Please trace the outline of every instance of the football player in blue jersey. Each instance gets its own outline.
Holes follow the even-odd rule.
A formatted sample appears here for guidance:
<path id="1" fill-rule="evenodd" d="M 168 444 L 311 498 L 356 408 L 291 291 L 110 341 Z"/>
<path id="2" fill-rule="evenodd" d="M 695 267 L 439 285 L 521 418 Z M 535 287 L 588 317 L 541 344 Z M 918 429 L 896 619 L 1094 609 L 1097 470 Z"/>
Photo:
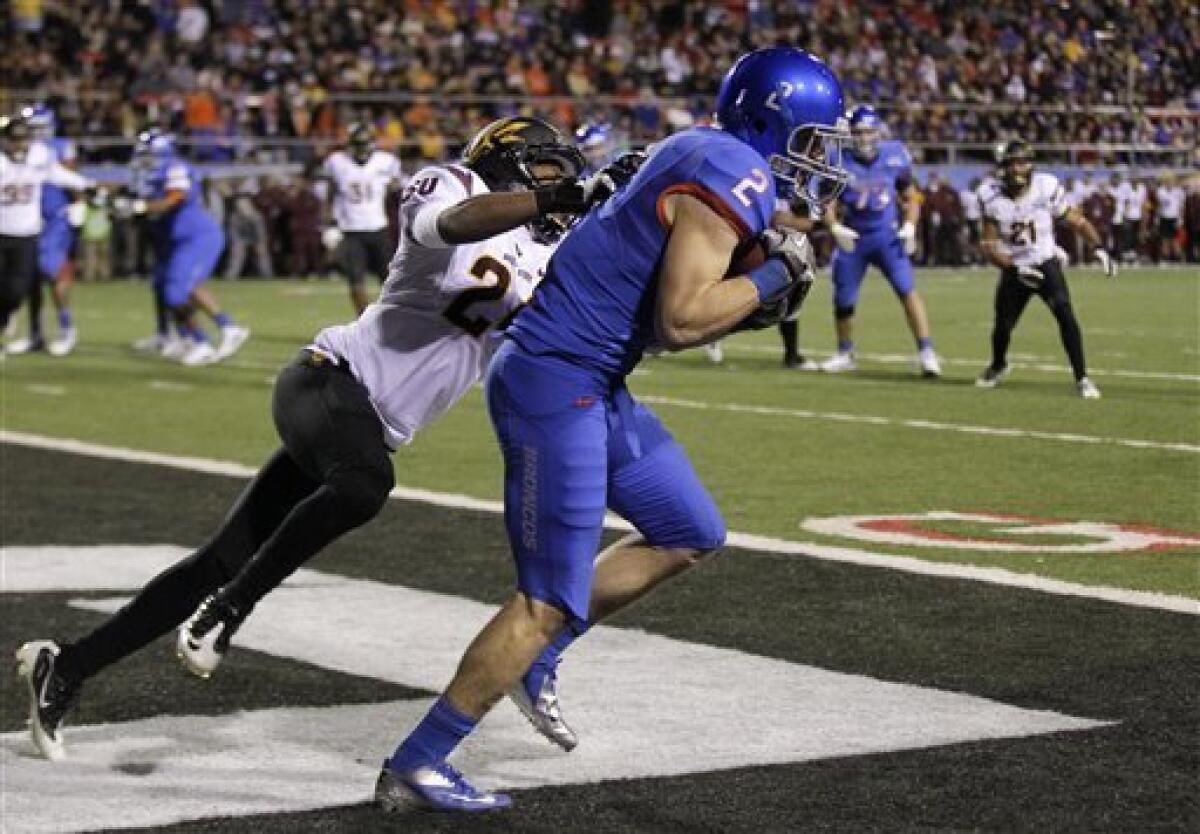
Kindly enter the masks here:
<path id="1" fill-rule="evenodd" d="M 847 372 L 856 368 L 852 327 L 859 291 L 868 266 L 879 267 L 903 305 L 907 321 L 917 343 L 919 368 L 925 377 L 940 377 L 940 362 L 934 350 L 924 305 L 914 285 L 913 269 L 910 257 L 916 246 L 916 227 L 920 210 L 911 171 L 911 157 L 902 142 L 883 139 L 883 122 L 872 107 L 860 104 L 849 116 L 852 144 L 844 159 L 844 166 L 851 176 L 850 183 L 825 217 L 837 247 L 832 264 L 837 352 L 820 367 L 825 372 Z"/>
<path id="2" fill-rule="evenodd" d="M 450 685 L 421 722 L 385 762 L 376 787 L 376 800 L 386 811 L 419 808 L 482 812 L 509 806 L 509 797 L 475 788 L 446 759 L 503 694 L 517 688 L 533 706 L 555 705 L 555 668 L 562 651 L 591 626 L 723 546 L 724 520 L 679 445 L 651 411 L 631 397 L 624 380 L 648 347 L 678 350 L 702 345 L 740 327 L 773 325 L 801 301 L 813 278 L 811 250 L 800 233 L 768 230 L 778 194 L 822 204 L 837 196 L 847 177 L 832 161 L 845 133 L 840 83 L 823 63 L 802 50 L 779 46 L 743 56 L 725 77 L 717 98 L 718 126 L 687 129 L 657 144 L 632 180 L 580 222 L 557 250 L 531 303 L 518 314 L 488 371 L 486 397 L 505 463 L 505 520 L 517 570 L 517 589 L 469 646 Z M 606 508 L 628 519 L 638 531 L 597 555 Z M 747 274 L 725 277 L 740 248 L 759 239 L 766 249 L 765 262 Z"/>
<path id="3" fill-rule="evenodd" d="M 44 350 L 53 356 L 65 356 L 73 350 L 77 337 L 69 301 L 69 292 L 74 276 L 71 254 L 77 238 L 77 228 L 82 222 L 85 205 L 59 186 L 47 182 L 42 188 L 41 198 L 42 230 L 38 239 L 38 255 L 37 278 L 31 287 L 28 300 L 30 323 L 29 336 L 9 342 L 6 351 L 14 354 Z M 56 121 L 53 111 L 45 104 L 35 104 L 22 109 L 22 114 L 30 128 L 33 140 L 44 144 L 50 151 L 54 161 L 70 169 L 74 169 L 76 157 L 74 143 L 56 136 Z M 42 329 L 43 283 L 49 284 L 58 319 L 58 336 L 47 344 Z"/>
<path id="4" fill-rule="evenodd" d="M 612 125 L 604 122 L 588 122 L 580 126 L 575 132 L 575 144 L 583 155 L 587 165 L 585 175 L 598 172 L 615 159 L 618 154 L 618 146 Z"/>
<path id="5" fill-rule="evenodd" d="M 153 283 L 159 313 L 156 338 L 164 347 L 169 344 L 167 311 L 184 339 L 179 345 L 178 355 L 165 354 L 188 365 L 203 365 L 223 360 L 236 352 L 250 335 L 249 328 L 237 324 L 223 312 L 211 292 L 203 285 L 215 268 L 225 243 L 223 230 L 203 207 L 200 181 L 193 169 L 177 154 L 173 137 L 157 129 L 148 129 L 139 135 L 134 154 L 134 212 L 150 217 L 149 231 L 156 256 Z M 222 333 L 215 347 L 197 323 L 195 312 L 198 307 L 211 317 Z"/>

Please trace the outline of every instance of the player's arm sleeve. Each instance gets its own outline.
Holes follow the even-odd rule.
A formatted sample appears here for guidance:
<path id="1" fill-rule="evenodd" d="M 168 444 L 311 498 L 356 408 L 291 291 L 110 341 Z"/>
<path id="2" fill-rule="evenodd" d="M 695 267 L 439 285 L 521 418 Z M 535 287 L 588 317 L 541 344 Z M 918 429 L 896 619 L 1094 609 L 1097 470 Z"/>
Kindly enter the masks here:
<path id="1" fill-rule="evenodd" d="M 693 176 L 665 188 L 658 198 L 658 217 L 665 226 L 664 213 L 665 200 L 674 194 L 686 194 L 697 199 L 730 225 L 740 242 L 756 237 L 768 227 L 774 214 L 776 203 L 776 194 L 773 176 L 758 160 L 748 161 L 739 156 L 732 159 L 707 157 L 700 162 Z"/>
<path id="2" fill-rule="evenodd" d="M 1046 187 L 1049 194 L 1048 203 L 1052 216 L 1056 219 L 1060 219 L 1065 216 L 1071 207 L 1065 190 L 1057 178 L 1047 174 Z"/>
<path id="3" fill-rule="evenodd" d="M 442 213 L 470 196 L 470 180 L 468 172 L 459 173 L 452 169 L 435 167 L 427 167 L 417 172 L 406 187 L 401 201 L 400 214 L 405 234 L 418 244 L 430 248 L 447 248 L 453 245 L 444 240 L 438 228 L 438 221 Z"/>
<path id="4" fill-rule="evenodd" d="M 92 182 L 82 175 L 69 169 L 58 163 L 53 163 L 48 170 L 47 181 L 52 184 L 68 190 L 81 191 L 92 186 Z"/>

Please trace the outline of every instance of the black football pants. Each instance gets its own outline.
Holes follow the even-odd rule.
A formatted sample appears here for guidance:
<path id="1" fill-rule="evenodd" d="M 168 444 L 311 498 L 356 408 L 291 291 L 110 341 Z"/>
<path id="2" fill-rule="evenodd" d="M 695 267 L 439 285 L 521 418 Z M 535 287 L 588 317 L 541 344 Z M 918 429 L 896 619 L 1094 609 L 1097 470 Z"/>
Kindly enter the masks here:
<path id="1" fill-rule="evenodd" d="M 1030 298 L 1037 295 L 1046 303 L 1058 324 L 1061 339 L 1077 381 L 1087 375 L 1081 331 L 1074 313 L 1068 287 L 1059 262 L 1054 258 L 1037 266 L 1044 278 L 1033 288 L 1016 277 L 1015 270 L 1003 270 L 997 286 L 994 305 L 995 315 L 992 337 L 992 368 L 1003 368 L 1007 363 L 1006 357 L 1012 333 Z"/>
<path id="2" fill-rule="evenodd" d="M 10 317 L 27 298 L 36 278 L 38 235 L 18 237 L 0 234 L 0 331 L 7 327 Z"/>
<path id="3" fill-rule="evenodd" d="M 274 390 L 273 415 L 282 444 L 246 487 L 212 538 L 201 548 L 152 579 L 128 604 L 79 642 L 63 648 L 58 664 L 59 672 L 69 678 L 84 679 L 137 650 L 186 620 L 206 597 L 223 588 L 223 595 L 244 612 L 331 541 L 369 521 L 380 511 L 395 480 L 381 424 L 362 385 L 343 367 L 305 352 L 280 373 Z"/>

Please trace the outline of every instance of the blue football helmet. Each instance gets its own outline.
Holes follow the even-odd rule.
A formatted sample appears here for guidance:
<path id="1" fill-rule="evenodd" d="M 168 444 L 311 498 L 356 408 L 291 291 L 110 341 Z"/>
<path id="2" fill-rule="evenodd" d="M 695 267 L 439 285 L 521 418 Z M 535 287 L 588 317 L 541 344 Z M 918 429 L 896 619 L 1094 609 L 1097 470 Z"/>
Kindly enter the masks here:
<path id="1" fill-rule="evenodd" d="M 38 141 L 47 141 L 54 138 L 56 130 L 56 120 L 53 110 L 43 103 L 36 103 L 22 108 L 21 115 L 29 126 L 31 130 L 33 138 Z"/>
<path id="2" fill-rule="evenodd" d="M 175 155 L 176 149 L 174 136 L 158 128 L 153 127 L 144 130 L 138 134 L 133 155 L 133 162 L 136 167 L 151 167 L 156 164 Z"/>
<path id="3" fill-rule="evenodd" d="M 576 130 L 574 138 L 577 146 L 583 154 L 590 171 L 597 171 L 604 167 L 613 157 L 616 151 L 616 144 L 611 126 L 602 122 L 590 122 L 582 125 Z"/>
<path id="4" fill-rule="evenodd" d="M 844 118 L 844 103 L 840 82 L 824 63 L 806 51 L 792 47 L 771 47 L 750 52 L 738 60 L 727 74 L 718 92 L 716 118 L 721 128 L 756 149 L 767 160 L 775 177 L 778 196 L 786 200 L 797 196 L 818 210 L 843 192 L 850 175 L 840 167 L 841 147 L 849 137 Z"/>
<path id="5" fill-rule="evenodd" d="M 868 105 L 859 105 L 853 109 L 849 117 L 849 124 L 852 140 L 852 148 L 855 155 L 861 159 L 868 160 L 873 159 L 878 153 L 879 144 L 882 138 L 884 126 L 882 120 L 874 108 Z"/>

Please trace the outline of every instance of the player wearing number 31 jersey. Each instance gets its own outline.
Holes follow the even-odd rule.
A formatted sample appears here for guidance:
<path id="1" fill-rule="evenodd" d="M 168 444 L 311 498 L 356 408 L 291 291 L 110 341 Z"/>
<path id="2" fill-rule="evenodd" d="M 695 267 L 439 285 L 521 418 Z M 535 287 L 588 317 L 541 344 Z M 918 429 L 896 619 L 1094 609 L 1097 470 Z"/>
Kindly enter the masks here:
<path id="1" fill-rule="evenodd" d="M 423 170 L 404 201 L 404 235 L 380 299 L 354 324 L 324 330 L 276 379 L 272 410 L 281 445 L 246 488 L 211 539 L 197 551 L 153 579 L 127 606 L 73 645 L 34 640 L 18 649 L 19 672 L 27 681 L 31 700 L 30 725 L 34 743 L 48 759 L 64 755 L 60 725 L 86 679 L 186 620 L 176 639 L 178 654 L 191 671 L 205 677 L 216 668 L 235 631 L 259 599 L 330 542 L 376 516 L 395 482 L 390 453 L 452 405 L 481 374 L 495 329 L 529 297 L 553 241 L 547 217 L 582 213 L 600 193 L 594 180 L 577 181 L 584 160 L 547 122 L 509 117 L 487 128 L 469 147 L 463 164 Z"/>

